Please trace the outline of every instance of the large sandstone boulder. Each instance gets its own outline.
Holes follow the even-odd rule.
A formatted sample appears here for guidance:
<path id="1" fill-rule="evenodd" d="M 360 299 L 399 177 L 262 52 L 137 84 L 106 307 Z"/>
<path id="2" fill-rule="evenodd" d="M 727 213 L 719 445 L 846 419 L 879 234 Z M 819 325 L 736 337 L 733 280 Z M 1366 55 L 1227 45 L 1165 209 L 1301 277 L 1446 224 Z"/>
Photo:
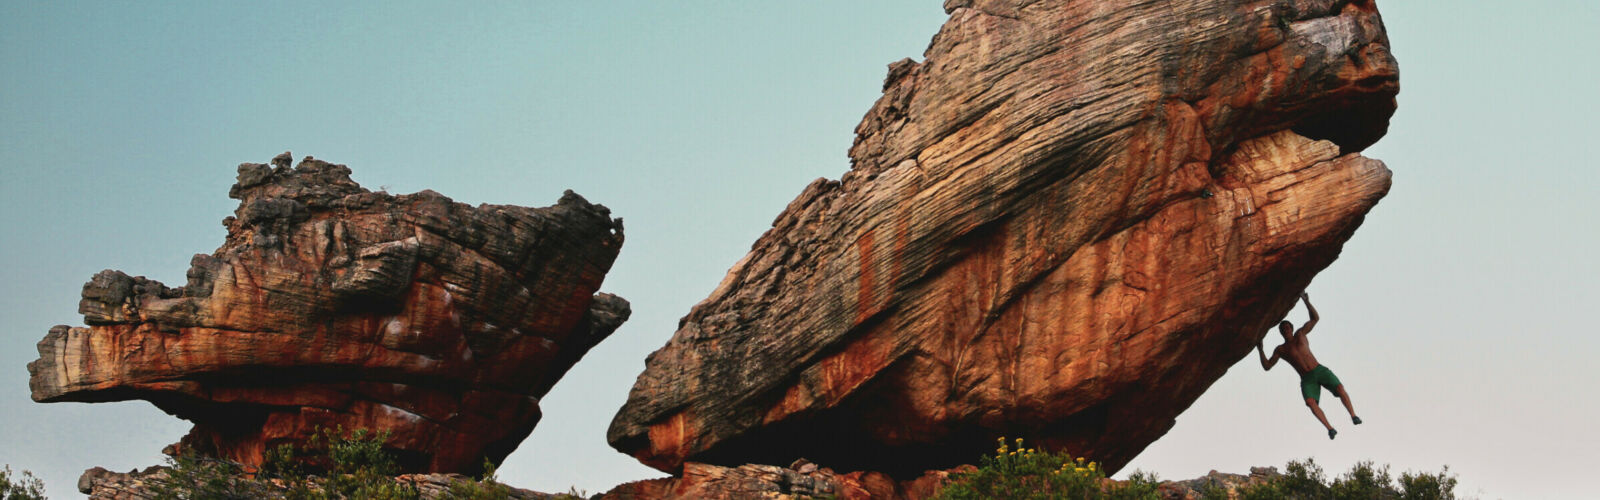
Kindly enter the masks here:
<path id="1" fill-rule="evenodd" d="M 845 470 L 881 470 L 901 478 L 974 461 L 1002 434 L 1096 458 L 1113 472 L 1170 429 L 1176 417 L 1254 346 L 1268 326 L 1292 308 L 1297 294 L 1335 258 L 1367 213 L 1389 189 L 1390 173 L 1381 162 L 1355 154 L 1384 135 L 1398 89 L 1398 69 L 1372 1 L 1328 0 L 946 0 L 949 15 L 920 62 L 893 63 L 882 96 L 858 127 L 851 170 L 839 181 L 819 179 L 797 197 L 709 297 L 691 310 L 667 345 L 652 355 L 607 435 L 612 446 L 660 470 L 678 473 L 686 461 L 733 466 L 746 463 L 785 464 L 801 456 Z"/>
<path id="2" fill-rule="evenodd" d="M 196 425 L 178 447 L 248 464 L 260 464 L 264 450 L 283 444 L 302 444 L 320 428 L 385 430 L 404 470 L 473 473 L 488 459 L 499 462 L 529 434 L 540 417 L 539 400 L 582 355 L 626 320 L 630 306 L 621 298 L 596 292 L 623 243 L 621 220 L 569 191 L 554 206 L 542 208 L 496 205 L 467 206 L 430 191 L 398 196 L 365 190 L 349 179 L 349 168 L 308 158 L 292 169 L 287 152 L 267 164 L 243 164 L 229 196 L 241 200 L 235 215 L 224 220 L 228 240 L 212 255 L 195 255 L 185 286 L 175 288 L 107 269 L 85 284 L 80 309 L 89 327 L 56 326 L 38 345 L 41 359 L 29 364 L 33 399 L 43 402 L 145 400 Z"/>

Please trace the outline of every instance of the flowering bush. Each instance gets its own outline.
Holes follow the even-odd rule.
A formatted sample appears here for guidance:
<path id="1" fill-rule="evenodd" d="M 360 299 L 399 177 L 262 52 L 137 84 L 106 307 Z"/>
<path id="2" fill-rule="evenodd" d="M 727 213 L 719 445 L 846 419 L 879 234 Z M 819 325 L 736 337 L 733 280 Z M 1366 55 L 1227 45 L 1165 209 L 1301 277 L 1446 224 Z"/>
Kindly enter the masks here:
<path id="1" fill-rule="evenodd" d="M 1126 483 L 1116 484 L 1109 481 L 1097 462 L 1065 453 L 1056 453 L 1025 447 L 1023 439 L 1015 439 L 1014 446 L 1003 437 L 998 440 L 994 455 L 982 457 L 976 470 L 952 475 L 952 483 L 943 488 L 935 498 L 953 500 L 984 499 L 1156 499 L 1156 481 L 1152 475 L 1136 473 Z"/>

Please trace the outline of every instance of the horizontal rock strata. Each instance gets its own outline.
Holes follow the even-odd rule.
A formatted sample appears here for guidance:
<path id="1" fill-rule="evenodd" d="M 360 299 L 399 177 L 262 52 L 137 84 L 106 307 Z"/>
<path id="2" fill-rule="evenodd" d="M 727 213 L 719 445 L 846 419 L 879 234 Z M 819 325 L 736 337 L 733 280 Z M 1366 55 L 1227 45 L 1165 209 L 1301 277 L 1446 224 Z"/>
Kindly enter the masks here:
<path id="1" fill-rule="evenodd" d="M 38 344 L 40 359 L 28 365 L 33 399 L 43 402 L 145 400 L 196 425 L 176 451 L 193 451 L 252 465 L 261 463 L 264 450 L 284 444 L 303 445 L 320 428 L 366 429 L 389 433 L 388 445 L 406 471 L 476 472 L 488 460 L 499 462 L 531 432 L 539 418 L 539 400 L 580 357 L 629 317 L 626 300 L 597 292 L 623 242 L 621 220 L 569 191 L 551 208 L 498 205 L 467 206 L 431 191 L 399 196 L 365 190 L 349 179 L 349 168 L 308 158 L 292 169 L 287 152 L 266 164 L 242 164 L 229 196 L 241 201 L 233 217 L 226 218 L 227 240 L 214 254 L 194 256 L 185 286 L 177 287 L 107 269 L 84 286 L 80 307 L 87 327 L 57 326 Z"/>
<path id="2" fill-rule="evenodd" d="M 949 17 L 920 61 L 891 64 L 883 95 L 857 127 L 851 169 L 840 181 L 816 180 L 797 197 L 712 293 L 689 312 L 668 344 L 653 354 L 607 434 L 612 446 L 659 470 L 686 474 L 685 462 L 783 464 L 802 456 L 846 470 L 880 470 L 901 478 L 976 460 L 1000 436 L 1020 437 L 1119 469 L 1172 426 L 1175 418 L 1256 344 L 1265 329 L 1292 309 L 1296 295 L 1329 264 L 1391 184 L 1385 165 L 1357 154 L 1385 133 L 1398 90 L 1398 70 L 1375 5 L 1369 1 L 1299 0 L 1054 1 L 948 0 Z"/>

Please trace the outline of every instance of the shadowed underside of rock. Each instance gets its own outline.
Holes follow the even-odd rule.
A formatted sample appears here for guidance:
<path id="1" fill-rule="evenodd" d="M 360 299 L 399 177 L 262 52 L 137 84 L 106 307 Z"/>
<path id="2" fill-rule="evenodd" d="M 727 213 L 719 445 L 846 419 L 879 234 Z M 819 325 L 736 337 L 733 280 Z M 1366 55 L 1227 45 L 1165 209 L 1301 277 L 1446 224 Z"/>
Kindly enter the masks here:
<path id="1" fill-rule="evenodd" d="M 529 434 L 540 417 L 539 399 L 585 352 L 616 329 L 630 314 L 626 300 L 597 291 L 623 243 L 621 220 L 569 191 L 554 206 L 543 208 L 495 205 L 467 206 L 430 191 L 398 196 L 364 190 L 349 178 L 349 168 L 308 158 L 292 169 L 287 152 L 267 164 L 243 164 L 229 196 L 241 200 L 235 215 L 224 220 L 228 240 L 212 255 L 195 255 L 185 286 L 175 288 L 107 269 L 85 284 L 80 309 L 89 327 L 56 326 L 39 344 L 40 359 L 29 364 L 33 399 L 43 402 L 145 400 L 196 425 L 178 447 L 249 464 L 260 464 L 264 450 L 283 444 L 303 444 L 319 427 L 389 431 L 389 447 L 409 471 L 475 472 L 489 459 L 498 463 Z"/>
<path id="2" fill-rule="evenodd" d="M 795 199 L 710 296 L 692 309 L 668 344 L 652 355 L 607 435 L 611 445 L 658 469 L 676 473 L 684 462 L 785 464 L 801 456 L 845 470 L 879 470 L 903 477 L 972 461 L 1005 434 L 1099 459 L 1114 472 L 1168 430 L 1177 416 L 1254 345 L 1265 329 L 1292 308 L 1296 294 L 1333 261 L 1366 214 L 1388 190 L 1391 175 L 1382 163 L 1355 154 L 1384 135 L 1398 89 L 1398 71 L 1374 3 L 1364 1 L 1108 0 L 1085 1 L 950 0 L 948 19 L 919 62 L 893 63 L 882 96 L 858 127 L 851 170 L 839 181 L 817 180 Z"/>

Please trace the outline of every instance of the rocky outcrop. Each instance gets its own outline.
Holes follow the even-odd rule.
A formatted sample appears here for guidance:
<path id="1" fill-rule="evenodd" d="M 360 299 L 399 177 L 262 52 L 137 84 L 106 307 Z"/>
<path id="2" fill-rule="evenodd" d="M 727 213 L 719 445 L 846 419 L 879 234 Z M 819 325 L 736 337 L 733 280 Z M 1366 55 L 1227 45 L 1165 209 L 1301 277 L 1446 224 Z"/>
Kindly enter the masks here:
<path id="1" fill-rule="evenodd" d="M 962 473 L 975 471 L 970 465 L 947 471 L 930 471 L 913 480 L 898 482 L 883 474 L 857 472 L 842 474 L 800 459 L 787 467 L 750 464 L 733 468 L 691 462 L 686 463 L 682 477 L 645 480 L 622 484 L 607 492 L 590 497 L 600 500 L 743 500 L 757 498 L 777 500 L 802 500 L 818 498 L 834 498 L 842 500 L 912 500 L 932 497 Z M 169 467 L 157 466 L 125 473 L 114 472 L 98 467 L 85 471 L 78 481 L 78 489 L 92 500 L 156 500 L 158 486 L 168 481 Z M 1196 479 L 1161 482 L 1157 494 L 1164 500 L 1199 500 L 1220 494 L 1227 498 L 1237 498 L 1241 489 L 1269 484 L 1284 476 L 1274 467 L 1251 467 L 1248 475 L 1211 472 Z M 457 474 L 407 474 L 393 478 L 396 482 L 416 488 L 422 499 L 449 498 L 452 487 L 475 479 Z M 247 492 L 257 498 L 284 498 L 291 485 L 280 481 L 264 480 L 254 481 L 240 477 L 235 479 L 234 493 Z M 507 499 L 526 500 L 578 498 L 571 494 L 549 494 L 501 485 L 494 488 Z M 1123 481 L 1105 480 L 1108 487 L 1119 487 Z M 479 484 L 478 491 L 488 491 L 483 482 Z"/>
<path id="2" fill-rule="evenodd" d="M 167 484 L 170 491 L 183 489 L 170 483 L 168 467 L 157 466 L 120 474 L 98 467 L 85 471 L 78 481 L 78 489 L 90 500 L 156 500 L 162 498 L 160 485 Z M 457 474 L 406 474 L 393 478 L 397 483 L 415 488 L 420 499 L 459 499 L 449 491 L 458 484 L 476 482 L 473 478 Z M 235 487 L 228 488 L 229 498 L 284 499 L 293 497 L 289 493 L 292 485 L 281 481 L 264 480 L 252 481 L 248 478 L 219 476 L 211 479 L 232 480 Z M 497 488 L 478 483 L 477 492 L 493 492 L 495 500 L 538 500 L 572 498 L 568 496 L 548 494 L 501 485 Z"/>
<path id="3" fill-rule="evenodd" d="M 141 470 L 131 470 L 126 473 L 113 472 L 101 467 L 95 467 L 85 471 L 80 477 L 77 484 L 78 491 L 93 500 L 155 500 L 157 495 L 153 488 L 167 477 L 167 467 L 154 466 Z"/>
<path id="4" fill-rule="evenodd" d="M 625 483 L 600 496 L 600 500 L 741 500 L 755 498 L 782 500 L 798 500 L 814 498 L 835 498 L 843 500 L 888 500 L 929 498 L 950 481 L 952 474 L 974 469 L 968 466 L 949 471 L 930 471 L 913 480 L 897 481 L 885 474 L 874 472 L 855 472 L 842 474 L 802 459 L 786 467 L 752 464 L 732 468 L 693 462 L 685 463 L 682 476 Z"/>
<path id="5" fill-rule="evenodd" d="M 599 496 L 599 500 L 741 500 L 755 498 L 798 500 L 814 498 L 836 498 L 842 500 L 915 500 L 933 497 L 962 474 L 975 471 L 976 467 L 965 465 L 952 470 L 928 471 L 913 480 L 899 481 L 878 472 L 855 472 L 842 474 L 802 459 L 786 467 L 752 464 L 732 468 L 692 462 L 685 463 L 683 473 L 678 477 L 646 480 L 622 484 Z M 1161 482 L 1157 487 L 1157 495 L 1164 500 L 1199 500 L 1220 494 L 1225 498 L 1237 498 L 1241 489 L 1269 484 L 1282 476 L 1275 467 L 1251 467 L 1248 475 L 1212 472 L 1195 479 Z M 1122 488 L 1126 481 L 1102 479 L 1105 488 Z"/>
<path id="6" fill-rule="evenodd" d="M 1251 467 L 1249 475 L 1223 473 L 1213 470 L 1204 476 L 1190 480 L 1161 482 L 1158 493 L 1163 500 L 1201 500 L 1211 498 L 1241 498 L 1240 494 L 1243 489 L 1271 484 L 1284 476 L 1275 467 Z"/>
<path id="7" fill-rule="evenodd" d="M 1177 416 L 1252 347 L 1341 248 L 1389 187 L 1391 174 L 1382 163 L 1356 154 L 1385 134 L 1398 90 L 1398 71 L 1375 5 L 1369 0 L 1225 0 L 1127 1 L 946 0 L 949 17 L 920 61 L 891 64 L 883 95 L 857 128 L 852 169 L 838 181 L 818 179 L 795 199 L 707 299 L 691 309 L 668 344 L 653 354 L 608 432 L 611 445 L 660 470 L 686 474 L 686 462 L 783 464 L 802 456 L 845 470 L 881 470 L 900 478 L 973 461 L 999 436 L 1014 436 L 1099 460 L 1114 472 L 1169 429 Z"/>
<path id="8" fill-rule="evenodd" d="M 196 425 L 177 447 L 250 465 L 261 464 L 263 451 L 281 444 L 303 444 L 320 428 L 368 429 L 390 433 L 387 444 L 405 471 L 477 472 L 486 459 L 499 462 L 529 434 L 540 417 L 539 400 L 582 355 L 617 328 L 630 314 L 626 300 L 597 291 L 623 243 L 621 220 L 569 191 L 551 208 L 460 204 L 431 191 L 399 196 L 365 190 L 349 178 L 349 168 L 308 158 L 291 169 L 287 152 L 266 164 L 242 164 L 229 195 L 241 202 L 233 217 L 226 218 L 227 240 L 214 254 L 194 256 L 185 286 L 177 287 L 107 269 L 84 286 L 80 307 L 88 327 L 56 326 L 38 345 L 40 359 L 28 365 L 33 399 L 40 402 L 145 400 Z"/>

